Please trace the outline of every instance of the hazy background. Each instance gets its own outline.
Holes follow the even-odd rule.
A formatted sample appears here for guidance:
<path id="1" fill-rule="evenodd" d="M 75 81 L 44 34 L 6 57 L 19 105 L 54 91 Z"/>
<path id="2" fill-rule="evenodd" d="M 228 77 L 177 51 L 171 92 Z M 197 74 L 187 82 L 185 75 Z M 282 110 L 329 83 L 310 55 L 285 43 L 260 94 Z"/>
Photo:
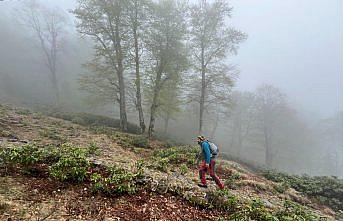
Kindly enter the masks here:
<path id="1" fill-rule="evenodd" d="M 343 63 L 343 46 L 342 42 L 343 36 L 343 2 L 338 0 L 330 0 L 326 1 L 318 0 L 289 0 L 285 1 L 277 0 L 232 0 L 232 4 L 234 8 L 233 25 L 249 34 L 249 39 L 242 45 L 238 55 L 234 58 L 234 62 L 240 65 L 241 72 L 240 79 L 237 83 L 237 88 L 252 90 L 262 83 L 272 84 L 280 88 L 289 95 L 291 101 L 307 111 L 314 111 L 322 116 L 328 116 L 339 110 L 343 109 Z"/>
<path id="2" fill-rule="evenodd" d="M 239 66 L 241 73 L 236 85 L 237 89 L 252 91 L 262 84 L 273 84 L 289 95 L 290 101 L 306 111 L 314 112 L 322 117 L 326 117 L 338 111 L 343 109 L 343 88 L 343 46 L 342 42 L 343 36 L 343 2 L 339 0 L 289 0 L 285 1 L 277 0 L 232 0 L 231 4 L 234 9 L 232 20 L 232 25 L 247 33 L 249 37 L 247 41 L 241 45 L 238 55 L 231 58 L 233 63 Z M 48 4 L 58 6 L 66 10 L 74 8 L 77 2 L 73 0 L 43 0 Z M 18 1 L 1 2 L 0 7 L 6 11 L 5 7 L 13 5 Z"/>
<path id="3" fill-rule="evenodd" d="M 342 168 L 343 164 L 343 119 L 339 113 L 343 110 L 343 43 L 343 2 L 338 0 L 286 0 L 232 0 L 231 4 L 234 9 L 230 25 L 248 34 L 248 40 L 241 44 L 237 55 L 229 57 L 228 62 L 236 65 L 240 72 L 235 87 L 236 92 L 248 92 L 255 93 L 257 88 L 264 84 L 273 85 L 286 95 L 290 108 L 278 121 L 279 130 L 277 146 L 279 150 L 275 168 L 295 173 L 305 173 L 343 176 Z M 44 74 L 46 70 L 41 62 L 42 58 L 37 45 L 32 39 L 32 34 L 16 22 L 15 11 L 10 11 L 23 1 L 7 0 L 0 2 L 0 98 L 13 103 L 31 105 L 44 104 L 53 98 Z M 59 62 L 60 84 L 63 103 L 67 110 L 81 112 L 86 111 L 118 117 L 112 106 L 94 108 L 87 104 L 85 93 L 79 90 L 79 75 L 88 72 L 82 66 L 92 55 L 92 43 L 86 39 L 81 39 L 73 26 L 73 16 L 69 14 L 70 24 L 63 51 L 63 56 Z M 235 117 L 234 112 L 232 118 L 221 122 L 216 134 L 216 142 L 230 154 L 245 161 L 260 164 L 263 160 L 263 150 L 257 130 L 248 137 L 243 147 L 238 148 L 236 144 Z M 170 125 L 170 136 L 184 140 L 192 141 L 196 133 L 194 126 L 198 122 L 190 120 L 184 121 L 191 118 L 185 114 Z M 60 7 L 67 11 L 75 7 L 75 0 L 43 0 L 44 4 Z M 136 114 L 131 112 L 130 121 L 135 121 Z"/>

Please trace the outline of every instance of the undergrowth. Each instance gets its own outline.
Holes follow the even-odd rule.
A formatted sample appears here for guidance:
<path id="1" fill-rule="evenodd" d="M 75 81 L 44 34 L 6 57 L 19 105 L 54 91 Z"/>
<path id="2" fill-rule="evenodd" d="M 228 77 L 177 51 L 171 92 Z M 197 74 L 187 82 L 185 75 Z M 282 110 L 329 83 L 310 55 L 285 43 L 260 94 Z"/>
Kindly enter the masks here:
<path id="1" fill-rule="evenodd" d="M 39 165 L 46 165 L 45 173 L 52 178 L 62 182 L 77 183 L 89 186 L 94 194 L 103 194 L 107 196 L 113 196 L 123 194 L 134 194 L 144 188 L 150 192 L 149 178 L 144 175 L 144 166 L 143 162 L 139 161 L 128 170 L 115 166 L 110 167 L 103 165 L 96 165 L 88 160 L 88 156 L 95 153 L 98 149 L 94 143 L 87 148 L 76 147 L 70 144 L 64 144 L 58 147 L 53 146 L 41 148 L 33 144 L 16 147 L 4 148 L 0 149 L 0 164 L 8 168 L 22 172 L 27 168 Z M 228 190 L 210 190 L 206 192 L 206 196 L 198 196 L 193 193 L 187 195 L 185 191 L 177 188 L 169 193 L 185 199 L 191 204 L 195 206 L 210 209 L 215 209 L 225 211 L 229 216 L 229 220 L 246 221 L 250 220 L 263 221 L 289 221 L 293 220 L 298 221 L 312 221 L 321 220 L 318 216 L 314 214 L 305 207 L 293 202 L 285 201 L 284 205 L 280 208 L 271 209 L 267 208 L 261 199 L 248 200 L 244 200 L 233 194 Z M 196 148 L 184 146 L 161 150 L 157 150 L 153 153 L 154 167 L 159 168 L 164 161 L 166 166 L 170 165 L 179 167 L 181 173 L 186 173 L 189 168 L 195 165 L 195 158 L 199 150 Z M 240 174 L 233 175 L 232 182 L 240 179 Z"/>
<path id="2" fill-rule="evenodd" d="M 300 192 L 311 198 L 316 200 L 321 203 L 328 206 L 337 212 L 343 211 L 343 180 L 335 177 L 329 177 L 325 176 L 321 177 L 312 177 L 305 175 L 301 176 L 282 173 L 274 171 L 266 171 L 262 174 L 268 179 L 277 182 L 282 186 L 277 186 L 277 191 L 284 191 L 285 188 L 291 187 Z"/>
<path id="3" fill-rule="evenodd" d="M 44 174 L 46 173 L 51 177 L 61 182 L 80 183 L 89 184 L 94 192 L 104 193 L 109 195 L 116 194 L 122 194 L 126 193 L 133 194 L 138 190 L 141 184 L 143 164 L 142 162 L 137 162 L 131 172 L 118 167 L 111 167 L 95 165 L 86 158 L 91 154 L 98 149 L 94 147 L 95 143 L 91 143 L 88 148 L 75 147 L 70 144 L 64 144 L 60 147 L 54 147 L 54 146 L 42 148 L 32 144 L 20 147 L 0 148 L 0 163 L 4 171 L 20 172 L 26 175 L 34 175 L 29 172 L 35 170 L 31 169 L 37 167 L 43 168 L 44 171 L 39 171 Z M 48 167 L 40 167 L 45 164 Z"/>
<path id="4" fill-rule="evenodd" d="M 195 166 L 196 164 L 196 159 L 197 155 L 199 152 L 199 148 L 195 147 L 187 146 L 178 146 L 180 147 L 175 147 L 159 150 L 154 151 L 153 156 L 152 162 L 152 167 L 161 171 L 167 171 L 169 166 L 176 166 L 180 168 L 181 173 L 185 174 L 187 171 L 188 167 L 190 168 Z"/>
<path id="5" fill-rule="evenodd" d="M 55 110 L 48 109 L 44 111 L 44 113 L 50 116 L 73 122 L 73 123 L 85 126 L 96 126 L 103 127 L 103 126 L 111 128 L 120 128 L 120 120 L 105 116 L 92 114 L 90 113 L 79 113 L 63 112 L 56 110 Z M 140 127 L 135 124 L 128 122 L 128 127 L 126 132 L 127 132 L 135 134 L 139 134 L 140 132 Z"/>

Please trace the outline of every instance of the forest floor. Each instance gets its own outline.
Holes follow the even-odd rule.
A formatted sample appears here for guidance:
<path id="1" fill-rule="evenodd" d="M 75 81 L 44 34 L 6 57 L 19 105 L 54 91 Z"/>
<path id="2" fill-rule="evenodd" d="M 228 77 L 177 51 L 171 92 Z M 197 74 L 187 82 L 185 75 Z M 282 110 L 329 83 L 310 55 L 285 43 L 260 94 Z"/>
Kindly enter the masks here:
<path id="1" fill-rule="evenodd" d="M 197 168 L 190 166 L 183 169 L 176 165 L 167 165 L 163 170 L 152 167 L 144 167 L 144 174 L 155 184 L 155 188 L 143 188 L 135 194 L 125 194 L 112 196 L 91 192 L 89 183 L 78 183 L 62 182 L 50 177 L 48 173 L 30 174 L 24 174 L 19 171 L 9 172 L 0 169 L 0 220 L 142 220 L 229 220 L 232 213 L 222 209 L 203 206 L 191 200 L 193 196 L 200 200 L 208 200 L 208 195 L 218 190 L 213 181 L 209 181 L 209 189 L 202 189 L 197 186 L 198 181 Z M 132 139 L 135 139 L 136 135 L 114 132 L 110 134 L 96 129 L 22 109 L 5 106 L 0 106 L 0 148 L 19 147 L 29 144 L 40 146 L 59 146 L 65 144 L 81 147 L 88 147 L 95 144 L 99 151 L 88 159 L 100 165 L 114 165 L 129 170 L 139 159 L 153 166 L 155 152 L 166 148 L 164 143 L 160 141 L 149 141 L 148 147 L 139 147 L 132 144 Z M 264 205 L 268 211 L 272 211 L 283 208 L 284 202 L 288 200 L 304 206 L 315 215 L 332 219 L 335 213 L 329 208 L 307 198 L 290 187 L 280 191 L 279 184 L 270 181 L 235 162 L 219 159 L 217 173 L 226 184 L 227 190 L 241 201 L 250 201 L 258 198 Z M 176 189 L 184 192 L 176 194 Z"/>

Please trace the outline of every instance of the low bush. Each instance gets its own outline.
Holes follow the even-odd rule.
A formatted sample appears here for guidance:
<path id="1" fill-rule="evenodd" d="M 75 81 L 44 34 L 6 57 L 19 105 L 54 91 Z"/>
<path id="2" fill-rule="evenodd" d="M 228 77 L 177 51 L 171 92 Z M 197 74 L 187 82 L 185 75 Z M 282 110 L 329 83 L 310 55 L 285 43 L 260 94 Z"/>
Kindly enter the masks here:
<path id="1" fill-rule="evenodd" d="M 46 114 L 53 117 L 71 121 L 74 123 L 79 124 L 85 126 L 95 126 L 115 128 L 120 128 L 120 120 L 105 116 L 92 114 L 88 113 L 72 113 L 56 111 L 46 111 Z M 127 132 L 135 134 L 139 134 L 140 132 L 140 128 L 138 125 L 128 122 L 128 125 Z"/>
<path id="2" fill-rule="evenodd" d="M 343 180 L 335 177 L 325 177 L 327 176 L 319 177 L 312 177 L 305 175 L 301 176 L 295 175 L 291 175 L 274 171 L 265 171 L 263 174 L 266 178 L 275 182 L 281 183 L 287 187 L 291 187 L 298 191 L 303 193 L 307 196 L 320 202 L 321 203 L 330 207 L 337 212 L 343 211 Z"/>
<path id="3" fill-rule="evenodd" d="M 148 148 L 150 144 L 149 143 L 149 139 L 146 137 L 142 135 L 135 135 L 124 133 L 118 132 L 116 132 L 112 134 L 111 139 L 112 139 L 116 142 L 122 147 L 126 148 L 130 148 L 132 149 L 136 147 L 141 148 Z"/>
<path id="4" fill-rule="evenodd" d="M 54 164 L 50 167 L 49 172 L 51 176 L 61 181 L 81 182 L 85 180 L 87 175 L 87 172 L 90 168 L 90 164 L 88 160 L 86 159 L 87 153 L 87 151 L 83 149 L 79 148 L 70 148 L 67 154 L 62 154 L 59 160 Z"/>
<path id="5" fill-rule="evenodd" d="M 94 142 L 91 142 L 88 147 L 88 153 L 92 155 L 98 155 L 100 150 L 99 146 Z"/>
<path id="6" fill-rule="evenodd" d="M 25 116 L 30 115 L 33 113 L 29 110 L 27 109 L 26 109 L 19 109 L 15 111 L 17 113 L 15 114 L 23 115 L 27 115 Z"/>
<path id="7" fill-rule="evenodd" d="M 36 164 L 45 164 L 50 165 L 57 162 L 61 155 L 60 149 L 52 146 L 48 146 L 44 148 L 40 148 L 33 144 L 28 144 L 20 147 L 16 147 L 4 148 L 0 149 L 0 157 L 2 164 L 8 167 L 17 167 L 15 166 L 24 167 L 28 167 L 33 166 Z"/>
<path id="8" fill-rule="evenodd" d="M 233 195 L 226 189 L 222 190 L 218 190 L 210 192 L 207 194 L 207 198 L 210 205 L 214 208 L 232 212 L 235 211 L 236 211 L 239 206 L 239 202 L 237 197 Z"/>
<path id="9" fill-rule="evenodd" d="M 228 188 L 235 189 L 237 186 L 236 182 L 241 179 L 241 177 L 240 173 L 236 172 L 232 174 L 231 174 L 229 178 L 225 180 L 225 184 Z"/>
<path id="10" fill-rule="evenodd" d="M 39 135 L 42 137 L 48 138 L 54 140 L 60 141 L 64 141 L 65 142 L 66 140 L 60 136 L 57 130 L 53 128 L 46 128 L 48 129 L 43 129 L 39 131 Z"/>
<path id="11" fill-rule="evenodd" d="M 52 177 L 62 181 L 82 181 L 85 179 L 89 164 L 86 158 L 88 153 L 87 149 L 82 148 L 74 147 L 69 144 L 65 144 L 58 148 L 53 146 L 49 147 L 41 148 L 38 147 L 33 144 L 29 144 L 21 147 L 5 148 L 0 151 L 0 158 L 5 166 L 13 168 L 19 167 L 23 173 L 28 174 L 32 173 L 29 171 L 34 171 L 32 168 L 41 164 L 45 165 L 50 166 L 49 173 Z"/>
<path id="12" fill-rule="evenodd" d="M 275 217 L 269 212 L 268 212 L 263 203 L 260 199 L 254 199 L 249 203 L 238 209 L 230 218 L 230 220 L 251 221 L 249 220 L 262 221 L 277 221 L 276 217 Z"/>
<path id="13" fill-rule="evenodd" d="M 296 203 L 289 201 L 285 201 L 282 209 L 278 211 L 274 214 L 276 218 L 277 218 L 280 220 L 285 220 L 304 221 L 302 220 L 311 221 L 315 221 L 319 220 L 318 216 L 310 212 L 304 207 Z M 320 220 L 326 220 L 325 218 L 321 218 Z"/>
<path id="14" fill-rule="evenodd" d="M 134 136 L 132 142 L 132 143 L 135 147 L 144 148 L 148 148 L 149 146 L 149 139 L 147 137 L 143 136 Z"/>
<path id="15" fill-rule="evenodd" d="M 188 171 L 189 169 L 186 164 L 182 164 L 179 168 L 181 175 L 185 175 Z"/>
<path id="16" fill-rule="evenodd" d="M 70 144 L 63 144 L 60 148 L 52 147 L 40 148 L 34 145 L 28 145 L 21 147 L 6 148 L 0 149 L 0 163 L 8 166 L 10 165 L 24 173 L 29 174 L 27 173 L 29 166 L 36 166 L 42 164 L 46 165 L 45 167 L 47 174 L 56 179 L 63 182 L 79 182 L 90 181 L 94 192 L 102 192 L 110 195 L 127 193 L 132 194 L 136 192 L 142 183 L 144 165 L 142 161 L 139 161 L 133 166 L 132 171 L 125 170 L 118 167 L 110 167 L 95 165 L 91 164 L 87 158 L 90 153 L 90 149 L 75 147 Z"/>
<path id="17" fill-rule="evenodd" d="M 137 162 L 133 172 L 128 171 L 114 166 L 114 167 L 107 168 L 107 172 L 105 174 L 95 173 L 91 174 L 90 178 L 92 187 L 92 191 L 96 193 L 100 192 L 108 195 L 119 194 L 132 194 L 136 193 L 139 188 L 139 180 L 141 180 L 143 176 L 143 162 Z"/>
<path id="18" fill-rule="evenodd" d="M 229 220 L 250 221 L 250 220 L 261 221 L 309 221 L 330 220 L 325 217 L 320 217 L 314 214 L 305 207 L 293 202 L 289 201 L 285 201 L 283 207 L 274 211 L 269 211 L 265 206 L 262 200 L 257 198 L 249 202 L 250 203 L 240 205 L 230 218 Z"/>
<path id="19" fill-rule="evenodd" d="M 275 190 L 279 193 L 285 193 L 287 190 L 288 188 L 289 190 L 290 186 L 289 184 L 285 182 L 280 182 L 282 183 L 277 183 L 274 187 Z"/>
<path id="20" fill-rule="evenodd" d="M 196 164 L 196 158 L 199 151 L 199 149 L 195 147 L 185 146 L 181 146 L 179 147 L 175 147 L 159 150 L 154 151 L 153 156 L 153 167 L 162 171 L 166 171 L 168 165 L 180 166 L 183 164 L 187 166 L 188 167 L 194 167 Z"/>

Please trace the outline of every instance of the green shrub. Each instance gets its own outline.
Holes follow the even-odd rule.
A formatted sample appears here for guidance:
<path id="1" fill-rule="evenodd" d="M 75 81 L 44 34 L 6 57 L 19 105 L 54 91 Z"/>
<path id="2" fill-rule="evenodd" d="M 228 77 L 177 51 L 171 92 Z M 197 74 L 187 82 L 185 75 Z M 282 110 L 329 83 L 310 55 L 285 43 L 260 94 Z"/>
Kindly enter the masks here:
<path id="1" fill-rule="evenodd" d="M 86 121 L 82 118 L 78 116 L 77 116 L 73 118 L 72 118 L 71 122 L 75 124 L 86 125 L 87 125 Z"/>
<path id="2" fill-rule="evenodd" d="M 241 177 L 240 173 L 236 172 L 237 173 L 233 173 L 229 178 L 225 180 L 225 183 L 228 188 L 232 188 L 232 189 L 236 188 L 236 181 L 240 180 L 241 178 Z"/>
<path id="3" fill-rule="evenodd" d="M 86 158 L 86 152 L 84 149 L 78 148 L 70 148 L 67 152 L 67 154 L 63 154 L 57 162 L 51 166 L 49 172 L 51 176 L 61 181 L 65 181 L 80 182 L 84 181 L 86 178 L 87 172 L 90 168 L 90 164 Z"/>
<path id="4" fill-rule="evenodd" d="M 285 193 L 288 188 L 289 190 L 290 186 L 288 183 L 284 182 L 280 183 L 277 183 L 274 187 L 275 190 L 280 193 Z"/>
<path id="5" fill-rule="evenodd" d="M 111 139 L 112 139 L 122 147 L 127 148 L 134 148 L 133 143 L 133 137 L 132 135 L 118 132 L 114 133 L 111 137 Z"/>
<path id="6" fill-rule="evenodd" d="M 90 178 L 92 190 L 92 192 L 97 193 L 97 192 L 101 192 L 105 190 L 105 178 L 103 178 L 101 174 L 97 173 L 92 173 L 94 174 L 91 174 Z"/>
<path id="7" fill-rule="evenodd" d="M 42 137 L 48 138 L 53 140 L 64 141 L 66 140 L 59 135 L 57 130 L 56 129 L 48 128 L 46 129 L 44 129 L 39 131 L 39 135 Z"/>
<path id="8" fill-rule="evenodd" d="M 302 220 L 310 221 L 316 221 L 320 219 L 317 216 L 310 212 L 304 207 L 296 203 L 289 201 L 285 201 L 284 204 L 283 208 L 275 213 L 275 217 L 281 220 L 304 221 Z M 320 220 L 327 220 L 323 218 L 322 218 Z"/>
<path id="9" fill-rule="evenodd" d="M 3 164 L 10 165 L 15 165 L 17 164 L 23 166 L 28 166 L 41 162 L 42 160 L 41 158 L 42 150 L 32 144 L 28 144 L 21 147 L 3 148 L 0 152 L 0 158 L 2 159 L 3 163 Z"/>
<path id="10" fill-rule="evenodd" d="M 283 185 L 291 187 L 298 191 L 303 193 L 309 197 L 317 200 L 321 203 L 330 207 L 337 212 L 343 209 L 343 180 L 335 177 L 325 177 L 327 176 L 319 177 L 312 177 L 305 175 L 301 176 L 295 175 L 291 175 L 274 171 L 265 171 L 263 174 L 266 178 L 275 182 L 279 182 Z"/>
<path id="11" fill-rule="evenodd" d="M 167 172 L 169 164 L 169 162 L 167 158 L 155 158 L 153 163 L 153 167 L 158 170 L 163 172 Z"/>
<path id="12" fill-rule="evenodd" d="M 100 151 L 100 149 L 96 143 L 95 142 L 91 142 L 88 147 L 88 153 L 92 155 L 98 155 Z"/>
<path id="13" fill-rule="evenodd" d="M 181 147 L 166 148 L 168 149 L 158 150 L 154 151 L 152 161 L 153 161 L 152 166 L 154 168 L 166 172 L 169 165 L 175 166 L 179 166 L 183 164 L 184 164 L 188 167 L 192 167 L 196 165 L 196 157 L 199 151 L 199 149 L 194 147 L 186 146 L 179 146 Z"/>
<path id="14" fill-rule="evenodd" d="M 109 136 L 111 136 L 117 133 L 118 131 L 118 129 L 117 128 L 113 128 L 104 126 L 91 126 L 89 129 L 93 132 L 97 134 L 105 134 Z"/>
<path id="15" fill-rule="evenodd" d="M 147 137 L 143 136 L 134 136 L 132 142 L 133 146 L 141 148 L 148 148 L 149 146 L 149 139 Z"/>
<path id="16" fill-rule="evenodd" d="M 179 169 L 181 174 L 181 175 L 185 175 L 188 171 L 189 170 L 186 164 L 182 164 Z"/>
<path id="17" fill-rule="evenodd" d="M 16 114 L 23 115 L 29 115 L 33 113 L 29 110 L 27 109 L 18 109 L 17 111 L 16 109 Z"/>
<path id="18" fill-rule="evenodd" d="M 53 111 L 46 111 L 47 114 L 53 117 L 71 121 L 74 123 L 79 124 L 85 126 L 98 126 L 102 127 L 103 126 L 113 128 L 120 128 L 120 121 L 121 120 L 112 118 L 105 116 L 98 115 L 87 113 L 76 113 L 60 112 L 55 110 Z M 135 124 L 128 122 L 128 127 L 127 132 L 135 134 L 139 134 L 140 132 L 140 127 Z"/>
<path id="19" fill-rule="evenodd" d="M 225 190 L 218 190 L 211 192 L 208 193 L 207 196 L 208 201 L 211 206 L 212 207 L 223 210 L 228 211 L 234 211 L 238 208 L 239 204 L 238 198 L 230 193 L 227 189 L 223 189 Z"/>
<path id="20" fill-rule="evenodd" d="M 278 219 L 269 212 L 265 207 L 263 203 L 260 199 L 253 199 L 252 201 L 247 204 L 242 205 L 230 218 L 230 220 L 251 221 L 249 220 L 260 221 L 278 221 Z"/>
<path id="21" fill-rule="evenodd" d="M 52 165 L 58 161 L 61 155 L 60 151 L 55 147 L 51 147 L 39 148 L 33 144 L 29 144 L 21 147 L 16 147 L 0 149 L 0 165 L 5 171 L 3 172 L 8 173 L 9 169 L 18 171 L 25 175 L 36 176 L 42 175 L 46 175 L 48 165 Z"/>
<path id="22" fill-rule="evenodd" d="M 139 186 L 137 181 L 142 178 L 142 163 L 138 162 L 137 167 L 135 172 L 130 172 L 121 168 L 115 167 L 108 168 L 108 175 L 106 176 L 96 173 L 92 174 L 90 178 L 93 192 L 99 192 L 104 193 L 108 195 L 119 194 L 123 194 L 127 193 L 129 194 L 133 194 L 137 192 Z"/>

